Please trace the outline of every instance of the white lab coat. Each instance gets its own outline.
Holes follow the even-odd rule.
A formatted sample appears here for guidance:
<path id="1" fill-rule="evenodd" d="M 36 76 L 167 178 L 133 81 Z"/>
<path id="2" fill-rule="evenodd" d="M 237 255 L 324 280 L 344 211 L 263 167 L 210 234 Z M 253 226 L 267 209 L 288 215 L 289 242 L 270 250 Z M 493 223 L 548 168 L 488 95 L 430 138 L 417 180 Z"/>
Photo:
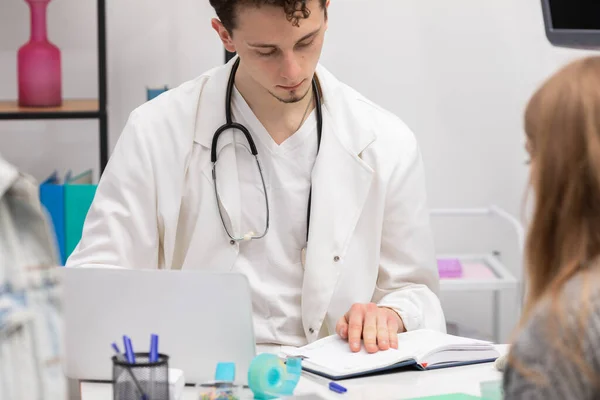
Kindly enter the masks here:
<path id="1" fill-rule="evenodd" d="M 316 71 L 322 88 L 324 125 L 321 146 L 312 174 L 313 200 L 301 306 L 304 331 L 309 342 L 334 332 L 337 320 L 355 303 L 372 302 L 398 310 L 408 330 L 427 328 L 445 331 L 445 321 L 437 294 L 439 283 L 430 228 L 421 155 L 415 137 L 400 119 L 375 105 L 341 82 L 319 65 Z M 231 271 L 238 254 L 238 244 L 231 244 L 219 216 L 211 175 L 210 149 L 213 134 L 225 121 L 225 91 L 233 60 L 226 65 L 213 69 L 141 106 L 132 112 L 97 188 L 96 195 L 85 222 L 81 241 L 67 262 L 67 266 L 115 266 L 135 268 L 190 269 L 212 271 Z M 223 199 L 240 199 L 225 205 L 225 217 L 235 228 L 239 226 L 241 204 L 234 151 L 218 160 L 230 167 L 219 171 L 220 189 L 224 185 Z M 219 147 L 232 140 L 222 136 Z"/>

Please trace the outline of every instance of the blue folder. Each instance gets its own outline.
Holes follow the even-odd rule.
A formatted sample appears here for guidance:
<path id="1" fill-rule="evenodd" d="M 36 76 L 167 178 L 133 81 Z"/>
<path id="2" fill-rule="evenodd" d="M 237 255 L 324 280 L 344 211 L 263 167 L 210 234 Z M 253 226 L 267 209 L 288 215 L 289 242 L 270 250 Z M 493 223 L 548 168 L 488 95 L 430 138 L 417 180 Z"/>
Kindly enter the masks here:
<path id="1" fill-rule="evenodd" d="M 39 194 L 41 204 L 45 207 L 50 217 L 53 226 L 60 257 L 60 261 L 61 265 L 64 265 L 66 261 L 65 252 L 65 224 L 64 187 L 59 180 L 57 172 L 54 172 L 51 176 L 41 183 Z"/>

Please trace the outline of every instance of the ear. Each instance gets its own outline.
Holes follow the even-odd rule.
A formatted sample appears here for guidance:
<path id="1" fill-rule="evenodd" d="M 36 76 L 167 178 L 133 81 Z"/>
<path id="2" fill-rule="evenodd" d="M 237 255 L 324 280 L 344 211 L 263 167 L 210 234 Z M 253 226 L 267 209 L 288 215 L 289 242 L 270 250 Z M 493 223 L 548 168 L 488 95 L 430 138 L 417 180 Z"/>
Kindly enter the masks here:
<path id="1" fill-rule="evenodd" d="M 328 27 L 328 14 L 330 4 L 330 0 L 327 0 L 325 4 L 325 29 L 329 28 Z"/>
<path id="2" fill-rule="evenodd" d="M 233 53 L 236 52 L 234 43 L 233 42 L 231 34 L 227 30 L 219 19 L 213 18 L 211 21 L 212 28 L 216 31 L 226 50 Z"/>

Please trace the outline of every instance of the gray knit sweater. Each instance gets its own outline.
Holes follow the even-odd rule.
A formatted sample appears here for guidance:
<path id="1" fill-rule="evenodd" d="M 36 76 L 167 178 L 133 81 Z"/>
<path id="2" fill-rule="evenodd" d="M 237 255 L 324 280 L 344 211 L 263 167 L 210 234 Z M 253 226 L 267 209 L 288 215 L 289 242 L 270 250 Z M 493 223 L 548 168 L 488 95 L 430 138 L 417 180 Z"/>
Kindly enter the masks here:
<path id="1" fill-rule="evenodd" d="M 560 328 L 554 320 L 555 316 L 551 312 L 549 302 L 541 303 L 513 345 L 514 354 L 523 365 L 545 378 L 549 385 L 539 385 L 529 379 L 513 366 L 508 365 L 504 377 L 504 385 L 505 399 L 538 399 L 542 400 L 565 399 L 600 399 L 600 388 L 582 374 L 574 362 L 566 358 L 552 347 L 553 335 L 559 335 L 560 341 L 570 347 L 574 347 L 574 340 L 581 343 L 586 363 L 591 367 L 597 376 L 595 380 L 600 383 L 600 285 L 598 274 L 590 278 L 589 316 L 586 320 L 586 330 L 582 336 L 573 335 L 573 327 L 577 326 L 577 318 L 583 307 L 582 288 L 582 279 L 580 275 L 568 282 L 561 296 L 561 303 L 565 308 L 568 324 L 566 328 Z"/>

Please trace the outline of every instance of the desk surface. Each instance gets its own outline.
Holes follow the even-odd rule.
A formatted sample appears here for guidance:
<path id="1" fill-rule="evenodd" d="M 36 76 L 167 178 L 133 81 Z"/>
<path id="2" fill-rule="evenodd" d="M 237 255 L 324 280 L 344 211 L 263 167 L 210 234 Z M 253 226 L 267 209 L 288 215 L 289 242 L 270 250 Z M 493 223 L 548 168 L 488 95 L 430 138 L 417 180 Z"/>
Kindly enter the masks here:
<path id="1" fill-rule="evenodd" d="M 338 382 L 348 388 L 348 392 L 342 395 L 331 392 L 326 388 L 327 380 L 309 375 L 303 375 L 297 388 L 296 394 L 317 394 L 327 400 L 336 400 L 340 399 L 351 400 L 370 400 L 407 399 L 452 393 L 463 393 L 480 396 L 480 382 L 502 380 L 501 373 L 495 369 L 493 363 L 483 364 L 428 371 L 409 371 L 366 378 L 360 378 Z M 82 383 L 82 400 L 112 400 L 111 384 Z M 186 387 L 182 400 L 199 400 L 196 390 L 191 387 Z M 507 346 L 497 346 L 502 355 L 506 352 Z M 244 399 L 252 399 L 252 395 L 249 390 Z"/>

